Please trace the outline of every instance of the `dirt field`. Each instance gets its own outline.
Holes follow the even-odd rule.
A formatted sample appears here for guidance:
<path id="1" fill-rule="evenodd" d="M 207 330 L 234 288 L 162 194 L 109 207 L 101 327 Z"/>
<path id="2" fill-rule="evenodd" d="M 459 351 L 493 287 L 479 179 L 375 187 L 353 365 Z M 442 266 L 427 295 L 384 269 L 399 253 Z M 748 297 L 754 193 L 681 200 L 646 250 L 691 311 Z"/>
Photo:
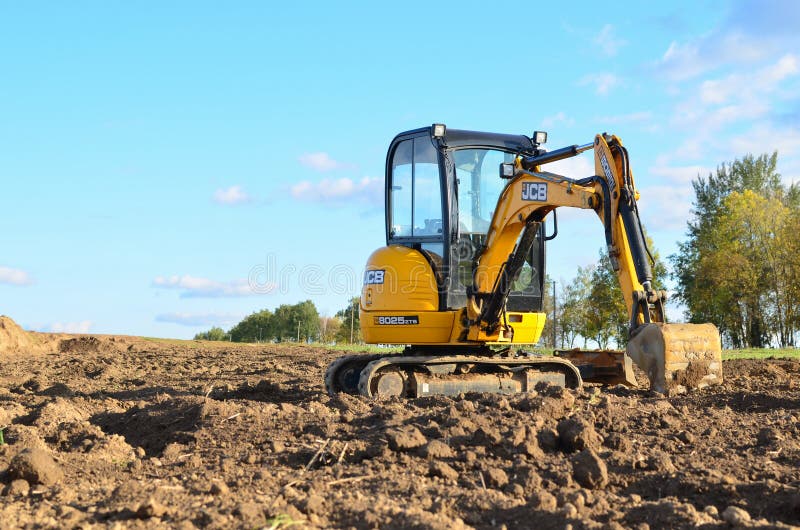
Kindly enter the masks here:
<path id="1" fill-rule="evenodd" d="M 545 386 L 538 394 L 510 397 L 486 395 L 379 402 L 348 396 L 328 397 L 321 386 L 325 366 L 341 353 L 308 347 L 148 340 L 128 337 L 51 336 L 32 334 L 31 340 L 10 345 L 8 325 L 0 348 L 0 421 L 6 443 L 0 447 L 0 525 L 4 528 L 471 528 L 631 528 L 763 526 L 782 527 L 800 524 L 800 364 L 796 361 L 726 361 L 724 386 L 666 399 L 637 389 L 589 387 L 577 393 Z"/>

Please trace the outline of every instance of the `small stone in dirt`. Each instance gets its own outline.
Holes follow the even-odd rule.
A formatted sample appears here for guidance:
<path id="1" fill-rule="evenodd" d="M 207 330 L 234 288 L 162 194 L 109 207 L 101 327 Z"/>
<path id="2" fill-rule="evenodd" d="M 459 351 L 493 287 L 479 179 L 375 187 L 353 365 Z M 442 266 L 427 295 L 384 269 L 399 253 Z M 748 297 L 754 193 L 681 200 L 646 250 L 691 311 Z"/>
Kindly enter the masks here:
<path id="1" fill-rule="evenodd" d="M 491 467 L 493 468 L 487 468 L 485 472 L 488 484 L 496 488 L 501 488 L 505 486 L 509 483 L 508 477 L 504 470 L 497 468 Z"/>
<path id="2" fill-rule="evenodd" d="M 283 442 L 275 440 L 271 440 L 271 448 L 273 453 L 281 453 L 285 450 L 285 446 Z"/>
<path id="3" fill-rule="evenodd" d="M 741 508 L 734 506 L 729 506 L 722 512 L 721 516 L 723 520 L 735 526 L 740 525 L 744 525 L 750 522 L 751 518 L 748 512 Z"/>
<path id="4" fill-rule="evenodd" d="M 573 470 L 573 477 L 575 481 L 584 487 L 589 488 L 599 488 L 605 486 L 608 482 L 608 476 L 607 467 L 603 460 L 591 449 L 586 449 L 572 458 Z"/>
<path id="5" fill-rule="evenodd" d="M 429 476 L 440 477 L 444 479 L 453 481 L 457 480 L 459 475 L 458 472 L 445 462 L 435 460 L 430 463 L 429 470 Z"/>
<path id="6" fill-rule="evenodd" d="M 214 480 L 210 488 L 210 493 L 214 495 L 224 495 L 229 493 L 230 489 L 224 481 L 218 480 Z"/>
<path id="7" fill-rule="evenodd" d="M 552 512 L 557 508 L 557 499 L 552 494 L 545 490 L 540 490 L 531 494 L 529 501 L 529 503 L 534 509 Z"/>
<path id="8" fill-rule="evenodd" d="M 138 518 L 145 519 L 155 517 L 160 517 L 166 513 L 167 508 L 151 497 L 144 503 L 138 507 L 135 513 Z"/>
<path id="9" fill-rule="evenodd" d="M 776 429 L 772 427 L 767 427 L 760 430 L 757 435 L 757 441 L 759 445 L 769 445 L 774 444 L 781 441 L 782 437 L 781 433 Z"/>
<path id="10" fill-rule="evenodd" d="M 561 513 L 566 517 L 573 518 L 577 516 L 578 512 L 577 508 L 571 503 L 568 502 L 563 505 L 561 509 Z"/>
<path id="11" fill-rule="evenodd" d="M 59 466 L 45 450 L 37 448 L 30 448 L 24 450 L 15 457 L 11 462 L 8 469 L 9 476 L 13 478 L 23 479 L 31 483 L 39 483 L 45 485 L 51 485 L 60 481 L 63 477 L 63 473 Z"/>
<path id="12" fill-rule="evenodd" d="M 668 454 L 659 450 L 654 450 L 647 460 L 647 468 L 651 470 L 662 472 L 671 473 L 675 472 L 676 468 L 672 462 Z"/>
<path id="13" fill-rule="evenodd" d="M 3 492 L 4 495 L 11 496 L 24 496 L 28 495 L 30 488 L 29 482 L 24 479 L 16 479 L 11 481 L 6 487 Z"/>
<path id="14" fill-rule="evenodd" d="M 387 431 L 387 438 L 391 449 L 395 451 L 410 451 L 418 448 L 426 444 L 427 440 L 417 427 L 411 426 L 407 426 Z"/>
<path id="15" fill-rule="evenodd" d="M 713 505 L 707 505 L 702 511 L 710 516 L 715 517 L 719 515 L 718 509 Z"/>
<path id="16" fill-rule="evenodd" d="M 602 439 L 591 424 L 580 418 L 573 417 L 568 419 L 562 420 L 557 427 L 561 446 L 565 451 L 570 452 L 580 451 L 584 449 L 590 449 L 597 450 L 602 442 Z"/>
<path id="17" fill-rule="evenodd" d="M 555 430 L 550 428 L 546 428 L 539 431 L 537 435 L 537 439 L 541 448 L 548 451 L 553 451 L 557 449 L 559 443 L 558 434 Z"/>
<path id="18" fill-rule="evenodd" d="M 433 459 L 446 458 L 450 458 L 454 456 L 452 449 L 445 443 L 439 440 L 431 440 L 423 447 L 421 449 L 422 455 Z"/>
<path id="19" fill-rule="evenodd" d="M 691 444 L 695 441 L 695 437 L 689 432 L 685 430 L 681 430 L 677 435 L 677 438 L 682 442 L 685 444 Z"/>

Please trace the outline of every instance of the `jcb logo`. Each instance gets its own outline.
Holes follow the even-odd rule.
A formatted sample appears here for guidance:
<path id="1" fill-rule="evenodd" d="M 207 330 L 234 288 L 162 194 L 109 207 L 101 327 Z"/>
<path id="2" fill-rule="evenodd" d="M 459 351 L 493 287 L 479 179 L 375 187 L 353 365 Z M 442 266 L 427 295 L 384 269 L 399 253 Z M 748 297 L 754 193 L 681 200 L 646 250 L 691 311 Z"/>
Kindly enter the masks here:
<path id="1" fill-rule="evenodd" d="M 609 186 L 609 190 L 613 193 L 615 189 L 616 185 L 614 175 L 609 165 L 609 163 L 605 155 L 604 151 L 600 150 L 599 155 L 600 161 Z"/>
<path id="2" fill-rule="evenodd" d="M 365 274 L 364 281 L 364 285 L 380 284 L 384 283 L 385 270 L 368 270 Z"/>
<path id="3" fill-rule="evenodd" d="M 522 200 L 531 201 L 541 201 L 543 202 L 547 200 L 547 183 L 527 182 L 522 182 Z"/>

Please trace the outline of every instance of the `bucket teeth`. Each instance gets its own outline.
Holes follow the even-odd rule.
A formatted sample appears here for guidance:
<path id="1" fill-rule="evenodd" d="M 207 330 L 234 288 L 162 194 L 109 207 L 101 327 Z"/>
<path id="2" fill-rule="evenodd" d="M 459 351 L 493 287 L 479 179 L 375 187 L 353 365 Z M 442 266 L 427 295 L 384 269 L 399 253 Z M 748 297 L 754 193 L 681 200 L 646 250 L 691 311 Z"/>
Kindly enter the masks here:
<path id="1" fill-rule="evenodd" d="M 650 382 L 651 390 L 666 394 L 684 391 L 689 388 L 700 388 L 722 382 L 721 336 L 714 324 L 674 324 L 653 323 L 640 326 L 633 332 L 625 353 L 646 373 Z"/>

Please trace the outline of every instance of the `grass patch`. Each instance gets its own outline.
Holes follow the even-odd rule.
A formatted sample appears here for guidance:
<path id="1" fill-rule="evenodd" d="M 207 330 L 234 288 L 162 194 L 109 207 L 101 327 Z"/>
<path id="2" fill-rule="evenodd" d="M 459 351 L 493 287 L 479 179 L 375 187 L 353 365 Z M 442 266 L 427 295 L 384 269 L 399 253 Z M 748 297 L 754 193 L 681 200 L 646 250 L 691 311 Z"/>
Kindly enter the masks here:
<path id="1" fill-rule="evenodd" d="M 338 344 L 312 343 L 307 345 L 309 346 L 330 349 L 331 350 L 361 353 L 398 353 L 403 351 L 406 346 L 400 345 L 386 345 L 364 344 Z"/>
<path id="2" fill-rule="evenodd" d="M 768 349 L 758 348 L 748 348 L 750 349 L 727 350 L 723 350 L 722 355 L 723 360 L 742 359 L 755 359 L 778 358 L 795 358 L 800 359 L 800 349 L 796 348 Z"/>

